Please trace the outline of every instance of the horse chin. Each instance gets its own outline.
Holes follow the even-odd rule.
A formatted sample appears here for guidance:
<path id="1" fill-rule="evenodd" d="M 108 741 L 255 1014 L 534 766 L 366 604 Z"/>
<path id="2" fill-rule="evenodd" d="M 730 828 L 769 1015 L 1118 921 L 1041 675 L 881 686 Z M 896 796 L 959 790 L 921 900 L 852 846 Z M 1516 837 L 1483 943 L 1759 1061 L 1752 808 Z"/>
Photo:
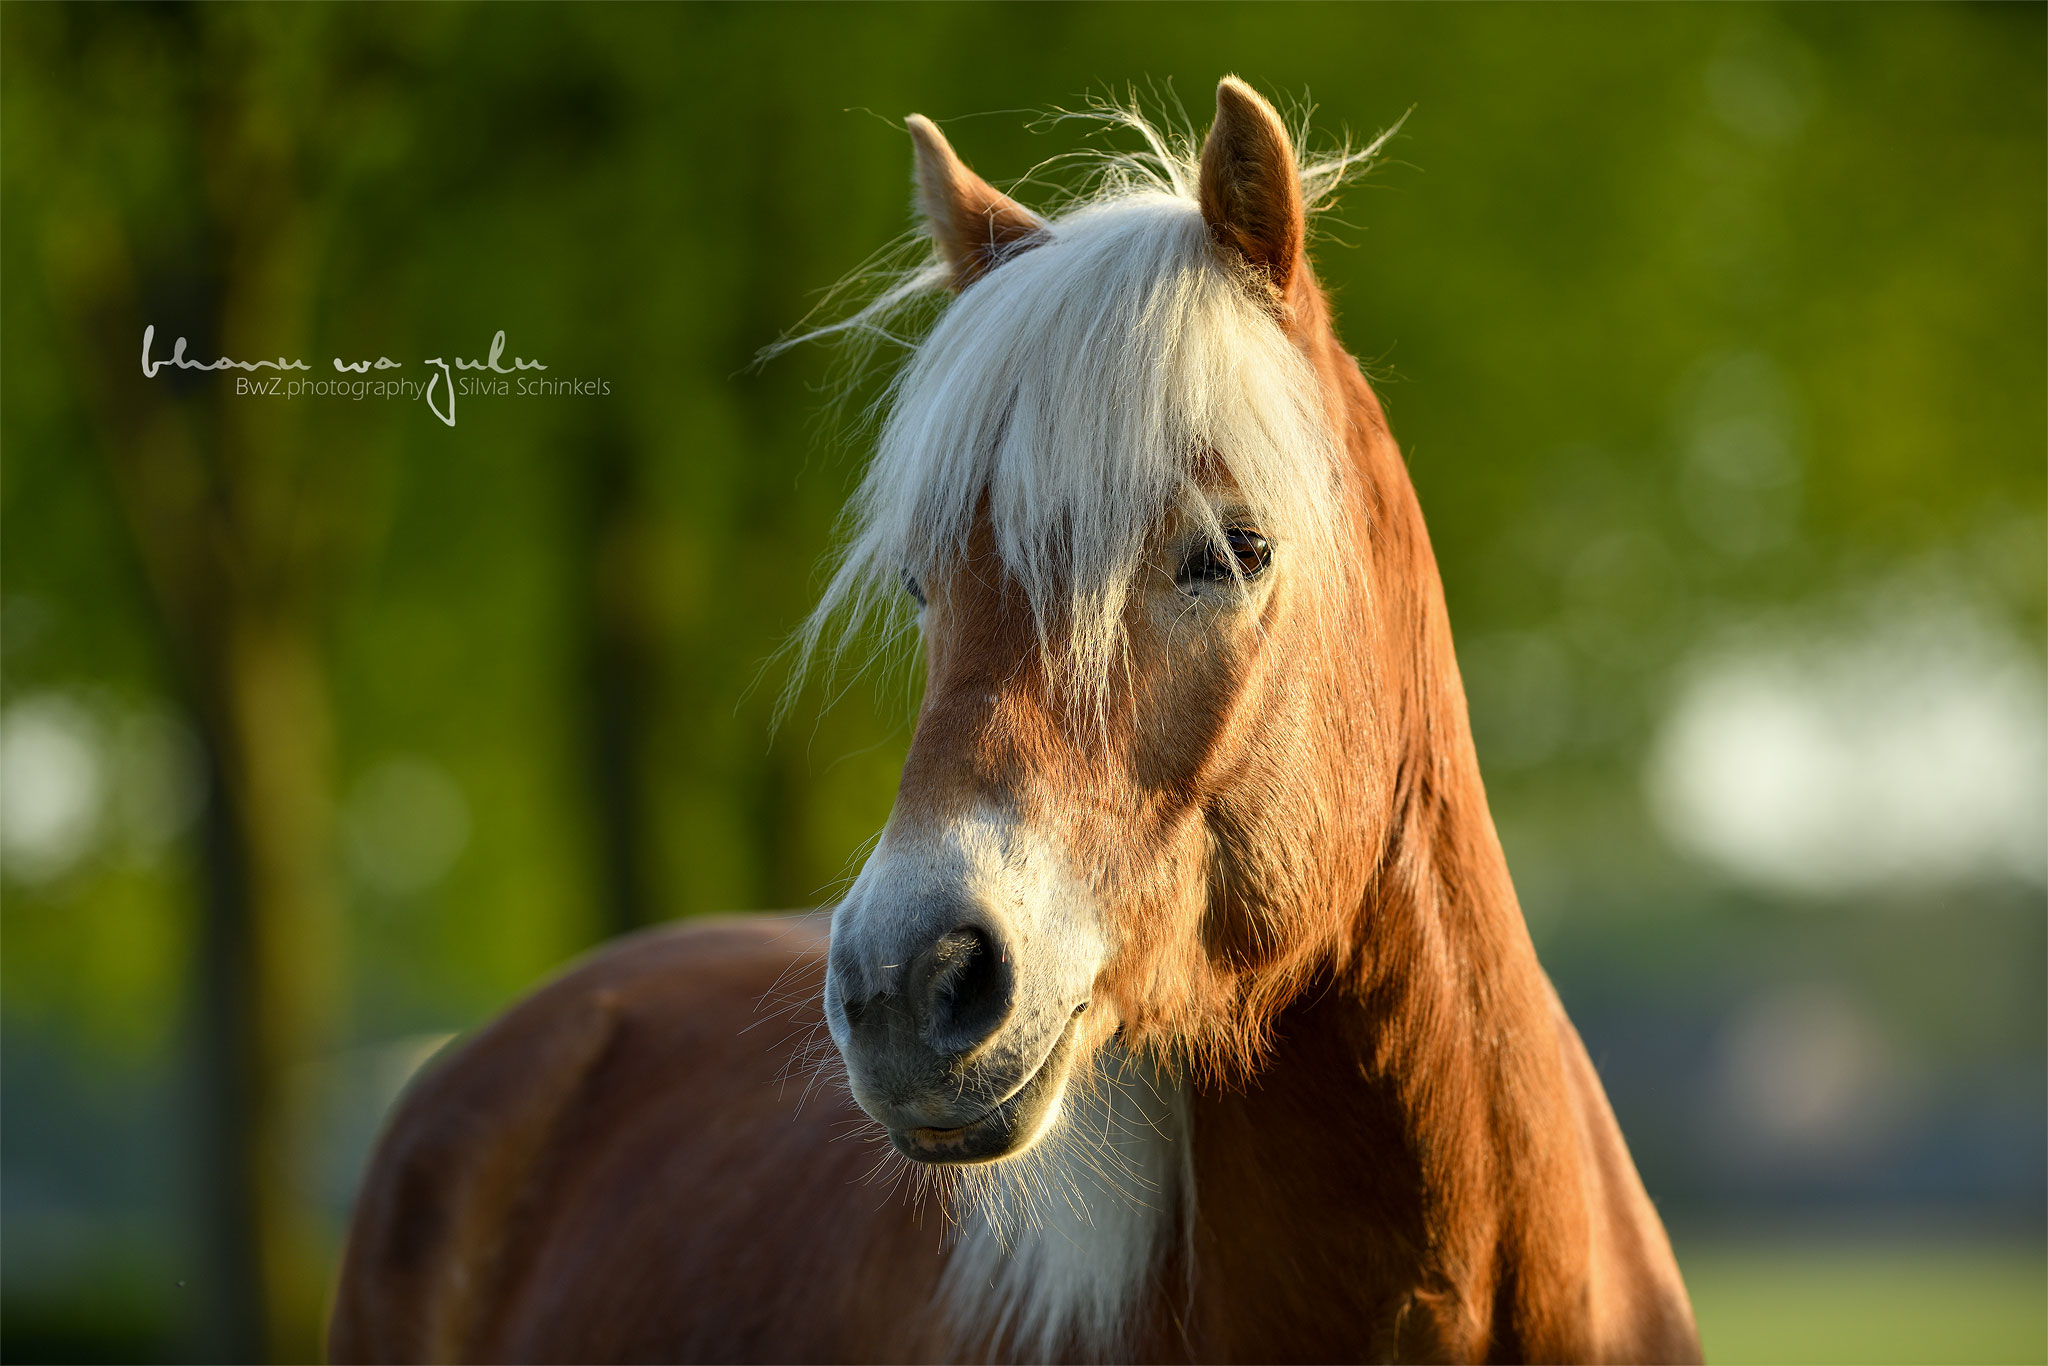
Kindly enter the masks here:
<path id="1" fill-rule="evenodd" d="M 898 1153 L 915 1162 L 936 1165 L 974 1165 L 994 1163 L 1022 1154 L 1036 1144 L 1056 1122 L 1076 1053 L 1075 1043 L 1081 1017 L 1078 1012 L 1070 1018 L 1041 1065 L 1014 1093 L 979 1117 L 955 1128 L 888 1128 L 889 1137 Z"/>

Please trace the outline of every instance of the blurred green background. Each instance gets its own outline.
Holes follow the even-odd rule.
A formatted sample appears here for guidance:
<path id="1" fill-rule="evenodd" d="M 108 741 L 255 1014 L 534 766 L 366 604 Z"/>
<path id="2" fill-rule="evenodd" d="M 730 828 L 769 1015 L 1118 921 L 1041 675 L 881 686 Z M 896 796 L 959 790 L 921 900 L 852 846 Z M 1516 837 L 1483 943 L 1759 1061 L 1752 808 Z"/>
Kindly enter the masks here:
<path id="1" fill-rule="evenodd" d="M 775 648 L 803 615 L 863 440 L 819 419 L 833 357 L 808 350 L 748 368 L 829 286 L 910 225 L 905 113 L 933 115 L 980 170 L 1003 183 L 1084 136 L 1033 114 L 1137 83 L 1205 118 L 1215 77 L 1236 70 L 1330 137 L 1407 122 L 1383 163 L 1324 225 L 1318 256 L 1348 342 L 1377 375 L 1436 537 L 1493 802 L 1539 947 L 1590 1045 L 1690 1277 L 1710 1358 L 1728 1361 L 2040 1361 L 2048 1357 L 2043 686 L 2048 217 L 2041 6 L 148 7 L 7 5 L 0 13 L 0 518 L 0 873 L 4 873 L 0 1353 L 10 1360 L 311 1358 L 351 1188 L 382 1112 L 417 1062 L 604 936 L 670 916 L 827 902 L 887 813 L 915 696 L 902 676 L 804 700 L 771 738 Z M 461 399 L 452 429 L 415 401 L 237 398 L 231 376 L 139 370 L 143 326 L 203 357 L 376 358 L 483 357 L 492 337 L 610 395 Z"/>

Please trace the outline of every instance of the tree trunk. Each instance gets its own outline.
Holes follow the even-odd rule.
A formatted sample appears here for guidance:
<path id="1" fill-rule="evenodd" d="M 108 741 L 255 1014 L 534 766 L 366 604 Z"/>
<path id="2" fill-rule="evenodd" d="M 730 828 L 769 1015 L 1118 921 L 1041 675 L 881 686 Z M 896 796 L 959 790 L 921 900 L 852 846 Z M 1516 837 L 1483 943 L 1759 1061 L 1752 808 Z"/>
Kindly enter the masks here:
<path id="1" fill-rule="evenodd" d="M 599 888 L 602 898 L 602 936 L 610 938 L 640 929 L 660 918 L 652 904 L 647 831 L 645 763 L 650 682 L 658 652 L 645 589 L 649 573 L 633 454 L 623 435 L 606 427 L 574 473 L 582 486 L 583 524 L 580 530 L 585 600 L 583 705 Z"/>

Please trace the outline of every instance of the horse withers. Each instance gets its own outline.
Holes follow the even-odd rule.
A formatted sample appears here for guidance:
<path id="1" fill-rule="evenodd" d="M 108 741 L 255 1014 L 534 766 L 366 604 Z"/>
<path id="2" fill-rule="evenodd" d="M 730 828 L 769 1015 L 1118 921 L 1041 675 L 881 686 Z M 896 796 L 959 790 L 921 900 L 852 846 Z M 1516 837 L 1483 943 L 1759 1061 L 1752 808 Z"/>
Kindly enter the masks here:
<path id="1" fill-rule="evenodd" d="M 1056 216 L 1039 217 L 974 175 L 931 123 L 913 116 L 917 194 L 936 251 L 846 325 L 868 329 L 928 286 L 954 295 L 900 372 L 837 570 L 803 639 L 819 651 L 874 611 L 916 613 L 926 686 L 895 809 L 849 894 L 829 915 L 733 919 L 648 932 L 606 948 L 517 1006 L 419 1079 L 389 1123 L 358 1199 L 331 1332 L 335 1361 L 1699 1360 L 1698 1340 L 1675 1260 L 1585 1052 L 1534 955 L 1485 801 L 1435 563 L 1414 492 L 1373 390 L 1337 339 L 1304 249 L 1310 213 L 1359 156 L 1303 161 L 1273 108 L 1233 77 L 1198 154 L 1153 135 Z M 812 1003 L 830 1043 L 777 1022 L 788 1001 Z"/>

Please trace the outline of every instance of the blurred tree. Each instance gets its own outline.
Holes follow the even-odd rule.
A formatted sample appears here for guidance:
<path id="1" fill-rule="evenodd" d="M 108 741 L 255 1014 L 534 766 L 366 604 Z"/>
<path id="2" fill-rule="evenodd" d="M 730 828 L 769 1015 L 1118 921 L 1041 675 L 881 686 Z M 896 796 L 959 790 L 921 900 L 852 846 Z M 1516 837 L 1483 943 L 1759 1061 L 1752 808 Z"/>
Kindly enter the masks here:
<path id="1" fill-rule="evenodd" d="M 232 10 L 197 8 L 138 17 L 122 11 L 54 11 L 32 36 L 51 64 L 40 75 L 67 131 L 90 138 L 94 116 L 83 110 L 120 72 L 103 47 L 144 40 L 173 75 L 125 96 L 162 101 L 153 112 L 173 141 L 154 150 L 194 178 L 171 194 L 149 195 L 81 173 L 96 163 L 38 148 L 66 217 L 43 225 L 50 289 L 151 598 L 204 761 L 204 920 L 194 969 L 204 1194 L 211 1265 L 203 1277 L 214 1350 L 223 1360 L 308 1359 L 317 1354 L 326 1249 L 312 1212 L 302 1154 L 311 1122 L 293 1072 L 329 1045 L 336 1030 L 343 960 L 332 850 L 331 712 L 319 635 L 357 506 L 356 467 L 308 424 L 309 408 L 236 401 L 234 385 L 165 366 L 152 380 L 136 362 L 145 329 L 167 305 L 194 332 L 189 353 L 202 362 L 302 356 L 332 207 L 308 189 L 323 173 L 306 164 L 312 90 Z M 157 337 L 157 361 L 185 339 Z M 320 36 L 301 27 L 304 57 Z"/>
<path id="2" fill-rule="evenodd" d="M 639 930 L 657 920 L 649 862 L 646 787 L 647 727 L 658 663 L 659 624 L 649 599 L 661 571 L 650 559 L 644 481 L 627 438 L 613 421 L 595 424 L 590 446 L 574 453 L 582 465 L 583 539 L 573 554 L 583 577 L 585 747 L 590 775 L 603 931 L 607 937 Z"/>

